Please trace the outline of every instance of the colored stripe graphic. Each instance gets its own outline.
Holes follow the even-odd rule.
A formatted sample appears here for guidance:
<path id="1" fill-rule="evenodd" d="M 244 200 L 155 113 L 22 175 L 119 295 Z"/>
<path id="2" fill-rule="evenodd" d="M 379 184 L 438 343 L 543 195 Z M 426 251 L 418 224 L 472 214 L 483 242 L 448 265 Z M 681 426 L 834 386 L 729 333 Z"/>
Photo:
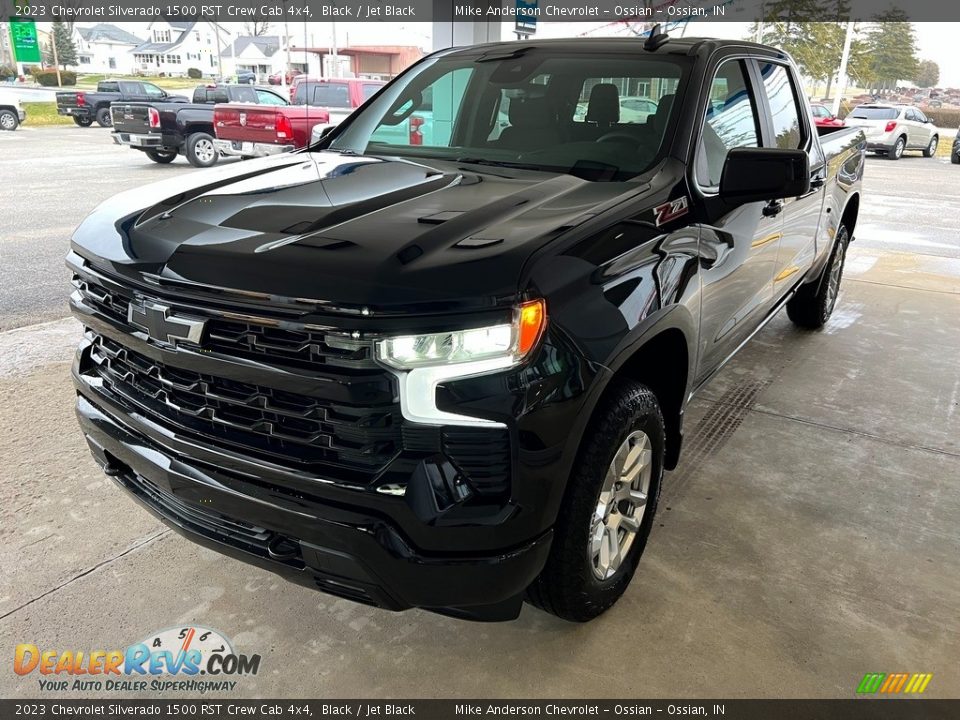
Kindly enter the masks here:
<path id="1" fill-rule="evenodd" d="M 877 693 L 890 694 L 920 694 L 924 692 L 933 677 L 933 673 L 866 673 L 857 687 L 856 694 L 873 694 Z"/>

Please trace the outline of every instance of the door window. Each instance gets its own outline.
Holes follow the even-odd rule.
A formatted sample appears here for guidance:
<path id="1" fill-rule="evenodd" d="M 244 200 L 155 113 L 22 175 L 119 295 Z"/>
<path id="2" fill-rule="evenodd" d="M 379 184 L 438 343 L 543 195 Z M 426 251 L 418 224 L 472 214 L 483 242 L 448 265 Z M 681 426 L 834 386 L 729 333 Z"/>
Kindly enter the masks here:
<path id="1" fill-rule="evenodd" d="M 270 91 L 257 89 L 256 94 L 258 99 L 258 103 L 264 105 L 269 105 L 280 106 L 288 104 L 283 98 Z"/>
<path id="2" fill-rule="evenodd" d="M 316 106 L 338 108 L 350 108 L 349 89 L 346 84 L 338 83 L 317 83 L 312 86 L 310 96 L 310 101 L 308 104 Z"/>
<path id="3" fill-rule="evenodd" d="M 782 65 L 771 63 L 761 63 L 760 70 L 773 124 L 775 147 L 783 149 L 797 149 L 801 147 L 805 139 L 803 135 L 803 126 L 800 121 L 800 109 L 788 69 Z"/>
<path id="4" fill-rule="evenodd" d="M 165 96 L 165 92 L 158 87 L 150 83 L 142 83 L 143 88 L 146 95 L 150 98 L 157 98 Z"/>
<path id="5" fill-rule="evenodd" d="M 711 85 L 707 110 L 696 158 L 696 174 L 698 183 L 704 187 L 715 188 L 719 186 L 721 174 L 727 154 L 732 149 L 740 147 L 760 147 L 760 136 L 756 103 L 749 86 L 743 61 L 727 61 L 719 67 Z"/>

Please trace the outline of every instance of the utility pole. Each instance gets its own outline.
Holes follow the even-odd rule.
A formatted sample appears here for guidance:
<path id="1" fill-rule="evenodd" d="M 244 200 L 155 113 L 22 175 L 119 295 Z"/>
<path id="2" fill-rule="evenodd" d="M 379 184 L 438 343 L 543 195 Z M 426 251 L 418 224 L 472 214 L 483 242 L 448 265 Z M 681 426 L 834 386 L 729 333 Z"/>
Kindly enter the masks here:
<path id="1" fill-rule="evenodd" d="M 337 37 L 336 22 L 331 22 L 332 30 L 332 45 L 333 77 L 340 77 L 337 41 Z"/>
<path id="2" fill-rule="evenodd" d="M 838 75 L 837 91 L 832 106 L 832 115 L 838 116 L 840 108 L 841 100 L 846 88 L 848 64 L 852 41 L 854 24 L 851 20 L 846 23 L 846 32 L 843 50 Z"/>
<path id="3" fill-rule="evenodd" d="M 223 80 L 222 53 L 219 23 L 213 22 L 215 33 L 218 67 L 218 72 L 221 83 Z"/>
<path id="4" fill-rule="evenodd" d="M 54 61 L 57 77 L 57 83 L 58 87 L 62 87 L 62 83 L 59 60 L 58 57 L 58 52 L 56 36 L 56 25 L 51 30 L 50 35 Z"/>

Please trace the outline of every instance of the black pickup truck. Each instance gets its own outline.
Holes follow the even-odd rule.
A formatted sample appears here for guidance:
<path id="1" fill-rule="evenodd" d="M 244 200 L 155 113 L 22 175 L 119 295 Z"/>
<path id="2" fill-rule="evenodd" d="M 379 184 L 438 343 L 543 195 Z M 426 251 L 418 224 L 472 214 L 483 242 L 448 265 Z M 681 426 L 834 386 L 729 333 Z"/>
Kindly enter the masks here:
<path id="1" fill-rule="evenodd" d="M 115 103 L 111 109 L 114 142 L 144 152 L 153 162 L 170 163 L 181 153 L 195 167 L 210 167 L 218 161 L 219 153 L 214 143 L 214 106 L 218 103 L 253 103 L 286 104 L 285 100 L 275 92 L 246 85 L 209 85 L 195 88 L 191 103 L 152 102 L 148 103 Z"/>
<path id="2" fill-rule="evenodd" d="M 72 309 L 86 330 L 73 368 L 80 426 L 99 465 L 142 506 L 190 539 L 325 592 L 394 610 L 416 607 L 487 621 L 516 617 L 523 599 L 562 617 L 583 622 L 611 608 L 633 577 L 652 526 L 664 475 L 680 458 L 684 410 L 690 398 L 782 307 L 801 328 L 823 327 L 836 304 L 847 248 L 858 222 L 866 140 L 857 128 L 817 134 L 796 68 L 782 51 L 746 42 L 657 38 L 520 41 L 441 51 L 421 60 L 309 148 L 128 191 L 105 202 L 76 230 L 67 262 L 73 276 Z M 642 96 L 657 104 L 645 114 L 625 113 L 621 99 Z M 393 132 L 419 111 L 430 132 Z"/>
<path id="3" fill-rule="evenodd" d="M 57 114 L 71 117 L 76 125 L 89 128 L 95 120 L 102 128 L 111 126 L 110 105 L 114 102 L 131 102 L 152 101 L 172 103 L 184 103 L 188 101 L 187 97 L 170 93 L 149 82 L 130 80 L 100 80 L 96 92 L 80 91 L 65 91 L 56 93 Z"/>

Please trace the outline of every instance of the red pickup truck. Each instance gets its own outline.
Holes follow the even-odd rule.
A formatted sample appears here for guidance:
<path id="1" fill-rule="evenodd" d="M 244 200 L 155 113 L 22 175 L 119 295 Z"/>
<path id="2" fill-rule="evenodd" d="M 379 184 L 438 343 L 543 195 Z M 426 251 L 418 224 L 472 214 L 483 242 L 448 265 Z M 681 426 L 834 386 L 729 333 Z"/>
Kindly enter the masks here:
<path id="1" fill-rule="evenodd" d="M 325 110 L 308 106 L 277 106 L 233 103 L 216 105 L 214 109 L 214 129 L 216 136 L 215 144 L 221 155 L 238 156 L 245 158 L 265 156 L 289 151 L 307 146 L 310 142 L 311 130 L 316 125 L 329 123 L 329 113 Z"/>

